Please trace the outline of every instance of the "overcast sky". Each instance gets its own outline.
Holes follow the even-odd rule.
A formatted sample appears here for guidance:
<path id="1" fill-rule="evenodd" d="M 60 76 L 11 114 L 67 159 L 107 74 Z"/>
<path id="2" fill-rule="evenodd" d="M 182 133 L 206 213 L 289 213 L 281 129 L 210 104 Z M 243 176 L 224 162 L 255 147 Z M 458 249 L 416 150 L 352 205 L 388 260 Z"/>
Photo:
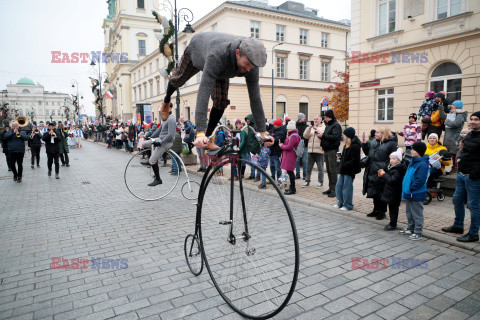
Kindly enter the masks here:
<path id="1" fill-rule="evenodd" d="M 88 63 L 67 64 L 57 64 L 51 63 L 52 56 L 51 51 L 74 52 L 81 52 L 102 51 L 104 47 L 102 26 L 103 20 L 108 15 L 108 6 L 105 0 L 50 0 L 46 1 L 32 0 L 18 0 L 12 1 L 0 0 L 0 90 L 6 89 L 6 83 L 16 83 L 20 78 L 25 76 L 45 86 L 44 90 L 71 93 L 71 81 L 75 78 L 80 84 L 80 90 L 85 94 L 83 104 L 88 114 L 94 115 L 93 96 L 89 87 L 90 83 L 88 79 L 90 66 Z M 307 7 L 319 9 L 318 16 L 333 20 L 350 19 L 350 0 L 300 0 Z M 225 1 L 219 0 L 177 0 L 177 8 L 187 7 L 192 10 L 195 16 L 194 22 L 201 18 Z M 269 4 L 279 6 L 285 0 L 269 0 Z"/>

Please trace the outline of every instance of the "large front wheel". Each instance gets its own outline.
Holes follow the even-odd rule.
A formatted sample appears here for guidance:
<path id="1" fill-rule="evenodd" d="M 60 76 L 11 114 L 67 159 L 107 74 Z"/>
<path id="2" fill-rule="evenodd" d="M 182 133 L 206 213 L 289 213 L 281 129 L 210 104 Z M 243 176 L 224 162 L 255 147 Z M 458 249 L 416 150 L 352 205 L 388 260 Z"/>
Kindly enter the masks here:
<path id="1" fill-rule="evenodd" d="M 286 199 L 271 177 L 262 169 L 246 160 L 240 160 L 233 156 L 222 160 L 222 166 L 210 167 L 206 181 L 199 197 L 201 216 L 200 241 L 205 264 L 213 283 L 224 300 L 240 315 L 253 319 L 267 319 L 279 313 L 287 304 L 293 293 L 297 280 L 299 265 L 299 245 L 294 220 Z M 246 177 L 252 174 L 266 177 L 268 189 L 258 188 L 260 182 L 242 179 L 242 170 Z M 224 176 L 215 174 L 223 166 Z"/>

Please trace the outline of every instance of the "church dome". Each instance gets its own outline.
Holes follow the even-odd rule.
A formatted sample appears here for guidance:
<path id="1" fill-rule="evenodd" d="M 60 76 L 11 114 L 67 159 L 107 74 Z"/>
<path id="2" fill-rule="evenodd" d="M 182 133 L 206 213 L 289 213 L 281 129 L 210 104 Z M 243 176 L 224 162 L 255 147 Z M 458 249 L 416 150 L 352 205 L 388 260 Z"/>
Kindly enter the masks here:
<path id="1" fill-rule="evenodd" d="M 35 85 L 35 83 L 30 79 L 25 77 L 20 79 L 19 79 L 16 84 L 19 85 Z"/>

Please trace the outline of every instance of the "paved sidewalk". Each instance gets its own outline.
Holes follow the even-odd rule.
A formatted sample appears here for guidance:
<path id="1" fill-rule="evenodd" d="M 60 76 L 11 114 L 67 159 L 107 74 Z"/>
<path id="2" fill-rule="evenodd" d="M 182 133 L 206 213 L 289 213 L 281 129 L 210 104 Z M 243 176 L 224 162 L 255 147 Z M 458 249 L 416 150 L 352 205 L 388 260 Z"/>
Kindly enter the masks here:
<path id="1" fill-rule="evenodd" d="M 42 149 L 41 168 L 33 170 L 26 166 L 22 184 L 13 182 L 4 162 L 0 163 L 0 294 L 0 319 L 182 319 L 221 320 L 242 319 L 219 297 L 206 271 L 196 278 L 190 273 L 184 259 L 183 244 L 185 236 L 194 229 L 194 201 L 184 200 L 179 189 L 185 180 L 183 173 L 176 189 L 164 200 L 148 202 L 135 199 L 127 190 L 123 181 L 123 173 L 130 154 L 107 149 L 101 144 L 84 142 L 84 148 L 70 150 L 71 166 L 61 168 L 59 181 L 47 176 L 46 157 Z M 298 284 L 289 304 L 275 319 L 317 320 L 326 319 L 480 319 L 480 254 L 430 239 L 411 241 L 397 233 L 385 233 L 379 225 L 358 219 L 355 214 L 336 214 L 312 204 L 321 203 L 299 197 L 288 197 L 298 231 L 301 260 Z M 81 258 L 128 259 L 128 267 L 124 269 L 95 269 L 90 262 L 86 269 L 52 269 L 52 257 L 68 259 Z M 354 257 L 363 257 L 362 264 L 373 259 L 388 259 L 387 268 L 358 268 L 351 262 Z M 425 259 L 422 268 L 392 268 L 393 258 L 410 259 Z M 264 205 L 268 207 L 278 205 L 278 199 L 266 196 Z"/>

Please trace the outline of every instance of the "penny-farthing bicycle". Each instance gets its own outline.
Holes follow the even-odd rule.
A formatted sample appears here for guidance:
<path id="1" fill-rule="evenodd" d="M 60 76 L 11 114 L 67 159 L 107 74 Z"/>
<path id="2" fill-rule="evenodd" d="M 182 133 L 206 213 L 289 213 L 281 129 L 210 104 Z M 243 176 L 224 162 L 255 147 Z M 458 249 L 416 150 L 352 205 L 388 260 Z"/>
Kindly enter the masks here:
<path id="1" fill-rule="evenodd" d="M 202 161 L 208 161 L 207 169 L 199 185 L 189 178 L 183 162 L 177 164 L 183 167 L 188 181 L 182 186 L 182 193 L 186 199 L 198 199 L 194 233 L 186 236 L 184 243 L 184 252 L 187 264 L 191 272 L 196 276 L 202 274 L 204 264 L 213 283 L 221 296 L 234 311 L 245 317 L 253 319 L 265 319 L 275 316 L 287 305 L 294 291 L 298 277 L 299 263 L 299 249 L 297 233 L 292 213 L 285 197 L 273 179 L 262 169 L 245 157 L 240 159 L 238 138 L 231 136 L 220 150 L 212 152 Z M 179 180 L 178 173 L 172 176 L 159 159 L 160 174 L 163 184 L 153 187 L 147 187 L 148 179 L 153 178 L 152 170 L 146 163 L 149 151 L 145 150 L 134 155 L 129 161 L 125 170 L 125 182 L 129 191 L 135 196 L 143 200 L 155 200 L 162 199 L 174 189 Z M 244 180 L 243 175 L 257 172 L 264 176 L 271 187 L 263 190 Z M 168 150 L 171 160 L 180 159 L 173 151 Z M 214 135 L 220 127 L 228 131 L 228 127 L 220 126 L 215 129 Z M 219 172 L 227 172 L 226 176 L 216 174 Z M 231 134 L 237 134 L 241 131 L 231 131 Z M 260 144 L 262 138 L 256 136 Z M 251 126 L 247 129 L 255 131 Z"/>
<path id="2" fill-rule="evenodd" d="M 182 168 L 186 176 L 187 181 L 182 185 L 181 190 L 182 194 L 186 199 L 193 200 L 197 199 L 199 192 L 200 186 L 197 182 L 190 180 L 188 173 L 184 164 L 180 157 L 172 150 L 168 150 L 163 156 L 163 160 L 159 160 L 159 172 L 162 180 L 162 184 L 154 187 L 148 187 L 149 179 L 153 179 L 154 175 L 148 160 L 154 147 L 152 143 L 152 148 L 146 149 L 133 155 L 127 164 L 124 173 L 124 179 L 127 189 L 136 197 L 142 200 L 150 201 L 162 199 L 172 192 L 178 183 L 180 174 L 180 170 L 177 169 L 175 173 L 171 173 L 171 166 L 167 166 L 168 160 L 172 165 L 174 161 L 178 168 Z"/>
<path id="3" fill-rule="evenodd" d="M 232 136 L 220 150 L 209 153 L 209 164 L 200 185 L 194 234 L 186 236 L 184 248 L 186 260 L 191 272 L 196 276 L 202 272 L 204 264 L 216 289 L 229 306 L 240 315 L 253 319 L 267 319 L 277 314 L 286 306 L 294 291 L 297 281 L 299 266 L 299 249 L 297 233 L 293 217 L 287 201 L 275 182 L 264 170 L 245 158 L 241 159 L 238 152 L 239 140 Z M 268 190 L 259 188 L 255 185 L 244 181 L 243 174 L 251 174 L 253 169 L 264 175 L 271 186 Z M 222 169 L 226 171 L 230 169 L 229 180 L 215 173 Z M 230 131 L 233 135 L 239 131 Z"/>

